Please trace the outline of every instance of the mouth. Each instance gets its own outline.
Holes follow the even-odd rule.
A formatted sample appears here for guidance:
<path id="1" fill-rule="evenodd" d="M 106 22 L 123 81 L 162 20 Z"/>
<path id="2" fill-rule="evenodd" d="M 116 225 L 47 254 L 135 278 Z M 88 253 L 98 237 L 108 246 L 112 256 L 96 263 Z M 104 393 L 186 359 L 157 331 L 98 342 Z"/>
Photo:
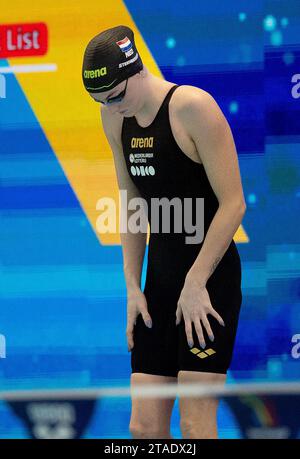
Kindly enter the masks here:
<path id="1" fill-rule="evenodd" d="M 122 111 L 118 112 L 121 114 L 122 114 L 126 113 L 128 110 L 124 110 Z"/>

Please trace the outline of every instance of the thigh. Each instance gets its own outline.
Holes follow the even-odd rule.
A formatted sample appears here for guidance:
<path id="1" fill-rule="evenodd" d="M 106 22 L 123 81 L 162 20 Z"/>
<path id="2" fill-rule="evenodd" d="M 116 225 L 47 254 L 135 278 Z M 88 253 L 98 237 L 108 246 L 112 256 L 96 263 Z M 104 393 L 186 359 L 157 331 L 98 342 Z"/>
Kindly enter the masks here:
<path id="1" fill-rule="evenodd" d="M 132 408 L 130 424 L 131 429 L 144 429 L 149 430 L 154 428 L 159 432 L 164 432 L 169 431 L 170 425 L 170 420 L 175 399 L 176 398 L 138 398 L 132 397 Z M 174 383 L 178 382 L 176 377 L 170 377 L 139 373 L 133 373 L 131 376 L 131 387 L 138 385 L 161 384 Z"/>
<path id="2" fill-rule="evenodd" d="M 187 342 L 184 319 L 182 319 L 178 327 L 179 335 L 178 345 L 179 367 L 179 371 L 195 371 L 213 373 L 226 374 L 230 365 L 232 359 L 242 299 L 241 291 L 239 285 L 233 285 L 225 289 L 207 288 L 213 308 L 217 311 L 224 321 L 225 326 L 222 326 L 212 315 L 208 315 L 207 317 L 214 335 L 214 342 L 210 340 L 205 328 L 201 321 L 201 324 L 206 346 L 204 349 L 201 348 L 195 328 L 194 323 L 192 323 L 192 331 L 194 347 L 190 348 Z"/>
<path id="3" fill-rule="evenodd" d="M 216 423 L 216 416 L 218 405 L 218 399 L 213 397 L 187 397 L 181 396 L 179 399 L 180 421 L 182 432 L 194 432 L 200 434 L 202 438 L 209 438 L 216 435 L 217 428 Z M 212 373 L 205 372 L 203 373 L 191 371 L 180 371 L 178 374 L 178 386 L 184 386 L 184 384 L 197 383 L 211 385 L 216 384 L 221 385 L 226 383 L 226 374 Z"/>
<path id="4" fill-rule="evenodd" d="M 178 369 L 178 357 L 177 353 L 178 345 L 178 331 L 176 327 L 176 303 L 172 302 L 171 299 L 164 296 L 160 296 L 148 291 L 149 292 L 145 293 L 149 313 L 152 319 L 152 328 L 148 328 L 145 324 L 141 314 L 138 315 L 133 331 L 133 335 L 134 345 L 131 352 L 131 367 L 132 373 L 140 373 L 168 377 L 177 377 Z"/>

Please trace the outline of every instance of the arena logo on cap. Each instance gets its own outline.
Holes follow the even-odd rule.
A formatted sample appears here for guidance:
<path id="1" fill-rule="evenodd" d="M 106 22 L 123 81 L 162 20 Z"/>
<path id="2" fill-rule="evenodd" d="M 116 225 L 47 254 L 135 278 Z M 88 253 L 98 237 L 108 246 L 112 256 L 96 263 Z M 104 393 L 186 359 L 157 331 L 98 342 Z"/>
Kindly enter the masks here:
<path id="1" fill-rule="evenodd" d="M 92 70 L 84 70 L 84 78 L 97 78 L 103 76 L 105 76 L 107 73 L 107 67 L 104 67 L 100 68 Z"/>
<path id="2" fill-rule="evenodd" d="M 131 41 L 129 40 L 127 36 L 125 38 L 121 40 L 116 42 L 116 43 L 125 54 L 126 57 L 129 57 L 134 53 Z"/>

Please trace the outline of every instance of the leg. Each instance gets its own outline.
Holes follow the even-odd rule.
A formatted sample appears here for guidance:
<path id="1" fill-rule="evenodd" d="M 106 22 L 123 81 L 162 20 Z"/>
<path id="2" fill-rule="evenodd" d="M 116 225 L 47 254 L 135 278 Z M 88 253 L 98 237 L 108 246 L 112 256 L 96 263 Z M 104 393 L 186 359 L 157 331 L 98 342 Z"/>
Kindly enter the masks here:
<path id="1" fill-rule="evenodd" d="M 132 409 L 129 429 L 134 439 L 135 438 L 148 438 L 152 439 L 165 438 L 172 438 L 170 435 L 170 420 L 175 399 L 149 398 L 132 398 Z M 171 377 L 147 374 L 143 373 L 131 373 L 131 387 L 136 384 L 164 384 L 177 382 L 177 377 Z"/>
<path id="2" fill-rule="evenodd" d="M 204 397 L 202 398 L 182 397 L 179 399 L 180 419 L 180 426 L 183 438 L 196 439 L 218 439 L 216 418 L 218 405 L 218 399 Z M 216 383 L 221 384 L 226 382 L 226 374 L 191 371 L 180 371 L 178 374 L 178 384 L 187 383 L 195 383 L 197 382 L 205 384 Z"/>

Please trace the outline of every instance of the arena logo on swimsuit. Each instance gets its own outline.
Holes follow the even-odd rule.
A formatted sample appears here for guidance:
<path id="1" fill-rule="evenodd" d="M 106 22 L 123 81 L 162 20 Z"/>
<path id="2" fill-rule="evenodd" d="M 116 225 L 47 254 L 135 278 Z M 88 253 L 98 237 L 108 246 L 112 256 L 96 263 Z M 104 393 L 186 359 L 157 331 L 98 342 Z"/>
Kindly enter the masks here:
<path id="1" fill-rule="evenodd" d="M 149 137 L 139 138 L 133 137 L 131 141 L 131 148 L 144 148 L 153 147 L 153 137 Z"/>

